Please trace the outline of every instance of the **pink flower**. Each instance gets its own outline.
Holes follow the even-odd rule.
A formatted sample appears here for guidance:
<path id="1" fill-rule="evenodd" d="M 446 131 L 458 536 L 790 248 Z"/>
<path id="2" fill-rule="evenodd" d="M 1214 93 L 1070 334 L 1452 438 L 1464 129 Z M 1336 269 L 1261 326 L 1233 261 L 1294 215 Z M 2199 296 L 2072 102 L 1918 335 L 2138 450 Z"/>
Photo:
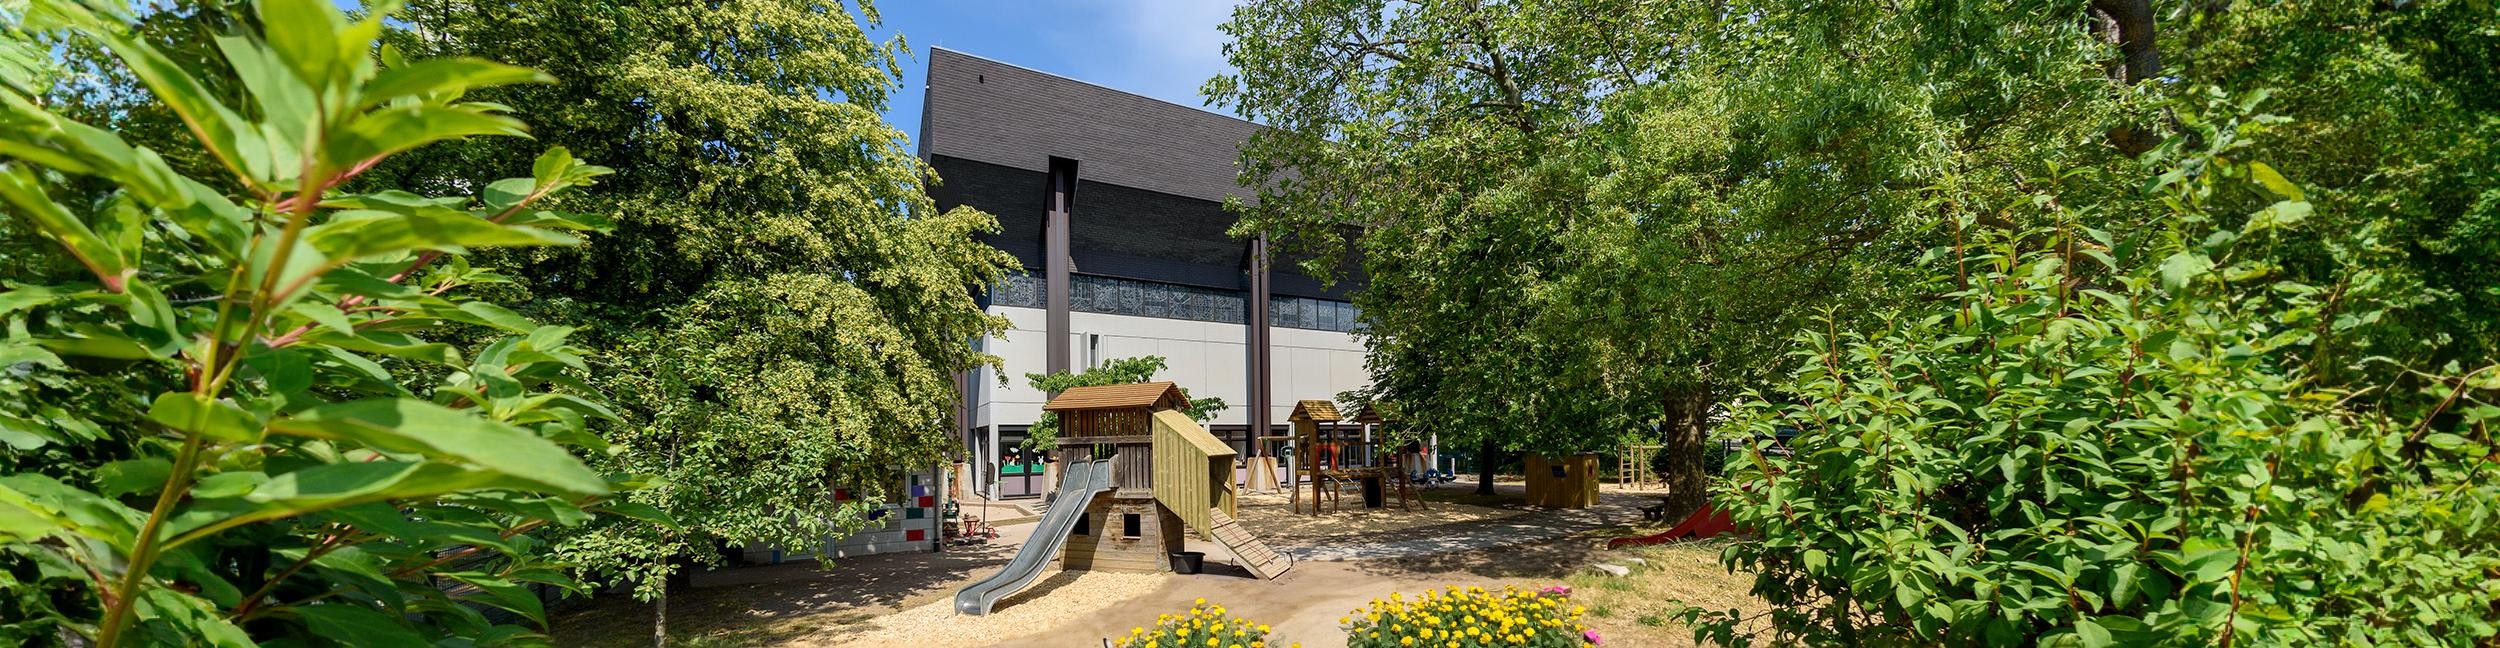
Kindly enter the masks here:
<path id="1" fill-rule="evenodd" d="M 1566 597 L 1570 596 L 1572 589 L 1567 585 L 1555 585 L 1540 590 L 1541 594 L 1552 595 Z"/>
<path id="2" fill-rule="evenodd" d="M 1593 629 L 1583 630 L 1583 638 L 1589 643 L 1594 645 L 1603 643 L 1601 636 Z"/>

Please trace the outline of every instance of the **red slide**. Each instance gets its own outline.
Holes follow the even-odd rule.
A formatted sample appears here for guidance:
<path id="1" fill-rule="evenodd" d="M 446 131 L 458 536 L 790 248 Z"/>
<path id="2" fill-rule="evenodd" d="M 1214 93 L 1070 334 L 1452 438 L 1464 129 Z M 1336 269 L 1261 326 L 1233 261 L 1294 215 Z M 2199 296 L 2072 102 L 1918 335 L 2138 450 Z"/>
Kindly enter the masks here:
<path id="1" fill-rule="evenodd" d="M 1702 507 L 1684 520 L 1666 531 L 1652 535 L 1616 538 L 1608 541 L 1606 548 L 1610 550 L 1631 546 L 1648 546 L 1689 539 L 1702 539 L 1738 531 L 1729 515 L 1706 502 Z"/>

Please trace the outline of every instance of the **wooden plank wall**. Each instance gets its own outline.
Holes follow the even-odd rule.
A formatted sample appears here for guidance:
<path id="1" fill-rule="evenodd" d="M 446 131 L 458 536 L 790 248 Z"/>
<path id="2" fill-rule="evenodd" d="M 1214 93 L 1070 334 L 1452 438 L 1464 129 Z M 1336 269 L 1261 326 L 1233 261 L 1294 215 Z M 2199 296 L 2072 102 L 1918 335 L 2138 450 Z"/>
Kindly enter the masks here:
<path id="1" fill-rule="evenodd" d="M 1117 444 L 1114 465 L 1114 480 L 1118 496 L 1144 498 L 1153 496 L 1153 485 L 1157 484 L 1151 444 Z"/>
<path id="2" fill-rule="evenodd" d="M 1157 418 L 1153 424 L 1152 464 L 1154 473 L 1153 490 L 1155 498 L 1182 518 L 1192 527 L 1203 531 L 1212 528 L 1213 522 L 1208 512 L 1210 507 L 1223 506 L 1228 512 L 1232 511 L 1231 474 L 1229 457 L 1220 459 L 1208 455 L 1180 436 L 1184 432 Z M 1224 461 L 1222 470 L 1215 470 L 1214 461 Z"/>

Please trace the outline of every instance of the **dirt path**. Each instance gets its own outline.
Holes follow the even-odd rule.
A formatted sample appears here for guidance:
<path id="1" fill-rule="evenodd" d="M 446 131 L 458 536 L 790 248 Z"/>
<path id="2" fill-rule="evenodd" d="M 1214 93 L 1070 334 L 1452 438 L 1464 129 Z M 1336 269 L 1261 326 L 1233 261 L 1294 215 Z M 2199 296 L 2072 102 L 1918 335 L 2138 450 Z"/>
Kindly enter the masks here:
<path id="1" fill-rule="evenodd" d="M 1204 597 L 1237 615 L 1271 625 L 1284 640 L 1315 648 L 1343 646 L 1337 619 L 1375 598 L 1454 585 L 1542 587 L 1566 582 L 1580 588 L 1598 614 L 1590 623 L 1621 645 L 1689 645 L 1689 633 L 1661 620 L 1676 599 L 1712 605 L 1745 601 L 1746 578 L 1719 573 L 1709 557 L 1716 549 L 1664 549 L 1622 555 L 1597 549 L 1599 538 L 1637 521 L 1641 495 L 1604 492 L 1600 506 L 1584 511 L 1532 511 L 1503 499 L 1468 496 L 1461 485 L 1439 494 L 1429 515 L 1421 511 L 1350 511 L 1325 517 L 1293 516 L 1279 497 L 1245 497 L 1242 519 L 1273 543 L 1301 557 L 1291 571 L 1273 582 L 1253 578 L 1219 545 L 1192 539 L 1189 549 L 1208 553 L 1207 573 L 1196 575 L 1053 572 L 982 618 L 953 615 L 952 591 L 1002 566 L 1034 527 L 1031 523 L 1006 527 L 999 543 L 935 554 L 903 554 L 850 559 L 828 567 L 806 562 L 710 572 L 672 596 L 671 633 L 696 646 L 985 646 L 1095 646 Z M 647 646 L 651 607 L 620 597 L 603 597 L 586 608 L 558 615 L 559 645 Z M 1633 555 L 1652 557 L 1632 579 L 1594 576 L 1586 565 Z M 1516 485 L 1500 489 L 1515 500 Z"/>

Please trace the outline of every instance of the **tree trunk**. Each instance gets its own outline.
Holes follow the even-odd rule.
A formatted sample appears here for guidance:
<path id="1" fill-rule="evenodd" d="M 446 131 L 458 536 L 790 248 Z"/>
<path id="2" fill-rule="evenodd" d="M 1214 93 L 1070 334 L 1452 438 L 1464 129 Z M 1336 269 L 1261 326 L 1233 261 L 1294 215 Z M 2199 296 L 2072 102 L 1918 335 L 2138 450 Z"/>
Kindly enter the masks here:
<path id="1" fill-rule="evenodd" d="M 1714 402 L 1708 389 L 1674 389 L 1665 394 L 1661 430 L 1665 469 L 1662 476 L 1670 489 L 1666 502 L 1670 521 L 1699 509 L 1707 499 L 1708 476 L 1704 460 L 1709 441 L 1707 428 L 1709 413 Z"/>
<path id="2" fill-rule="evenodd" d="M 1490 496 L 1495 494 L 1494 484 L 1499 446 L 1495 440 L 1488 438 L 1481 442 L 1477 460 L 1479 471 L 1479 483 L 1476 490 L 1477 495 Z"/>
<path id="3" fill-rule="evenodd" d="M 655 601 L 655 609 L 652 639 L 655 648 L 665 648 L 667 641 L 667 625 L 668 589 L 665 583 Z"/>
<path id="4" fill-rule="evenodd" d="M 2108 64 L 2107 76 L 2123 85 L 2131 85 L 2159 75 L 2162 67 L 2156 37 L 2156 15 L 2149 0 L 2092 0 L 2090 7 L 2093 26 L 2101 40 L 2117 47 L 2121 56 Z M 2128 155 L 2138 155 L 2159 144 L 2160 135 L 2143 126 L 2121 125 L 2112 128 L 2107 134 L 2112 144 Z"/>

